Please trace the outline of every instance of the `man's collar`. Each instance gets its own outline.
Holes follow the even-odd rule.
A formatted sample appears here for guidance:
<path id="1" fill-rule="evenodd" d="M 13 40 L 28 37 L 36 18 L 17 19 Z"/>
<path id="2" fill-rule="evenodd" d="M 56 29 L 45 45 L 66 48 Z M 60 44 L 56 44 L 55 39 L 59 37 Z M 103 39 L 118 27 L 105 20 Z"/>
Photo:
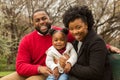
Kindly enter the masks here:
<path id="1" fill-rule="evenodd" d="M 42 34 L 37 31 L 38 34 L 42 36 L 46 36 Z M 49 33 L 45 34 L 48 35 L 49 35 Z"/>

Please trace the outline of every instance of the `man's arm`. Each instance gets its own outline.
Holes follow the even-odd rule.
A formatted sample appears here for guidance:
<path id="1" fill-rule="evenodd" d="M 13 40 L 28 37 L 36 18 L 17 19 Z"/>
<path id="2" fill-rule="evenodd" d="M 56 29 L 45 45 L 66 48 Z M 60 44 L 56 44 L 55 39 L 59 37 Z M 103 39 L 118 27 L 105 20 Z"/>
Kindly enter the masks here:
<path id="1" fill-rule="evenodd" d="M 39 65 L 32 65 L 31 62 L 31 57 L 29 47 L 30 47 L 28 43 L 28 39 L 26 35 L 20 42 L 18 49 L 18 51 L 16 61 L 16 70 L 18 73 L 19 74 L 23 76 L 29 76 L 33 75 L 38 74 L 38 69 Z"/>
<path id="2" fill-rule="evenodd" d="M 16 60 L 16 71 L 17 71 L 19 75 L 26 76 L 30 76 L 40 74 L 45 74 L 43 75 L 49 74 L 49 70 L 50 72 L 49 68 L 48 68 L 45 66 L 41 66 L 37 64 L 32 64 L 31 54 L 30 50 L 31 52 L 30 48 L 30 44 L 29 46 L 30 42 L 29 42 L 27 37 L 24 37 L 21 41 L 19 45 L 18 52 Z"/>
<path id="3" fill-rule="evenodd" d="M 120 53 L 120 49 L 114 46 L 107 44 L 106 45 L 107 47 L 110 52 L 116 53 Z"/>

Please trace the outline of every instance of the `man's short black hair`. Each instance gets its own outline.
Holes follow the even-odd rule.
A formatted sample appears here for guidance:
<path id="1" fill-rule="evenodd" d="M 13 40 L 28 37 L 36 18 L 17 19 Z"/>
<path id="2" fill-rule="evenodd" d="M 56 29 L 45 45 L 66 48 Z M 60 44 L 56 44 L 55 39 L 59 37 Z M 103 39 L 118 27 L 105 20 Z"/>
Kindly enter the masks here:
<path id="1" fill-rule="evenodd" d="M 35 10 L 32 15 L 31 17 L 33 21 L 33 18 L 34 14 L 38 12 L 43 11 L 50 17 L 49 13 L 47 12 L 48 11 L 43 8 L 38 8 L 40 9 Z"/>
<path id="2" fill-rule="evenodd" d="M 68 26 L 70 22 L 75 20 L 76 19 L 80 19 L 78 18 L 82 19 L 83 22 L 88 25 L 88 30 L 89 30 L 93 27 L 94 23 L 94 19 L 92 13 L 91 9 L 90 11 L 88 7 L 89 6 L 82 5 L 84 6 L 80 6 L 76 5 L 72 7 L 69 7 L 67 11 L 65 11 L 65 13 L 63 15 L 63 22 L 66 28 L 67 26 L 67 28 L 70 26 Z"/>

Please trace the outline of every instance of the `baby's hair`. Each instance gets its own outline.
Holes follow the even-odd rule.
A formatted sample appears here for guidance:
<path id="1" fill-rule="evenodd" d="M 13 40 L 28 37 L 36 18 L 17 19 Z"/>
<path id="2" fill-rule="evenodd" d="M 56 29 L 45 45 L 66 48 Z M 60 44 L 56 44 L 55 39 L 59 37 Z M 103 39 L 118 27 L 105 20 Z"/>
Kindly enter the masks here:
<path id="1" fill-rule="evenodd" d="M 67 35 L 69 31 L 68 30 L 67 28 L 63 28 L 62 30 L 58 30 L 52 29 L 49 30 L 50 35 L 53 36 L 53 34 L 59 31 L 65 34 L 66 35 Z"/>

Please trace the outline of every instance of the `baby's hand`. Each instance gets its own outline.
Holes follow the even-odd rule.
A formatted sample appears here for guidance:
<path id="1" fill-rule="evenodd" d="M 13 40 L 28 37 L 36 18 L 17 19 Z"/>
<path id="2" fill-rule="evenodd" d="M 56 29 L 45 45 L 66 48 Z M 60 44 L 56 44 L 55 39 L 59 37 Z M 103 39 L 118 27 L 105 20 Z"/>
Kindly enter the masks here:
<path id="1" fill-rule="evenodd" d="M 56 64 L 58 63 L 58 59 L 54 58 L 55 65 Z"/>
<path id="2" fill-rule="evenodd" d="M 65 53 L 64 56 L 67 60 L 71 57 L 69 55 Z"/>

